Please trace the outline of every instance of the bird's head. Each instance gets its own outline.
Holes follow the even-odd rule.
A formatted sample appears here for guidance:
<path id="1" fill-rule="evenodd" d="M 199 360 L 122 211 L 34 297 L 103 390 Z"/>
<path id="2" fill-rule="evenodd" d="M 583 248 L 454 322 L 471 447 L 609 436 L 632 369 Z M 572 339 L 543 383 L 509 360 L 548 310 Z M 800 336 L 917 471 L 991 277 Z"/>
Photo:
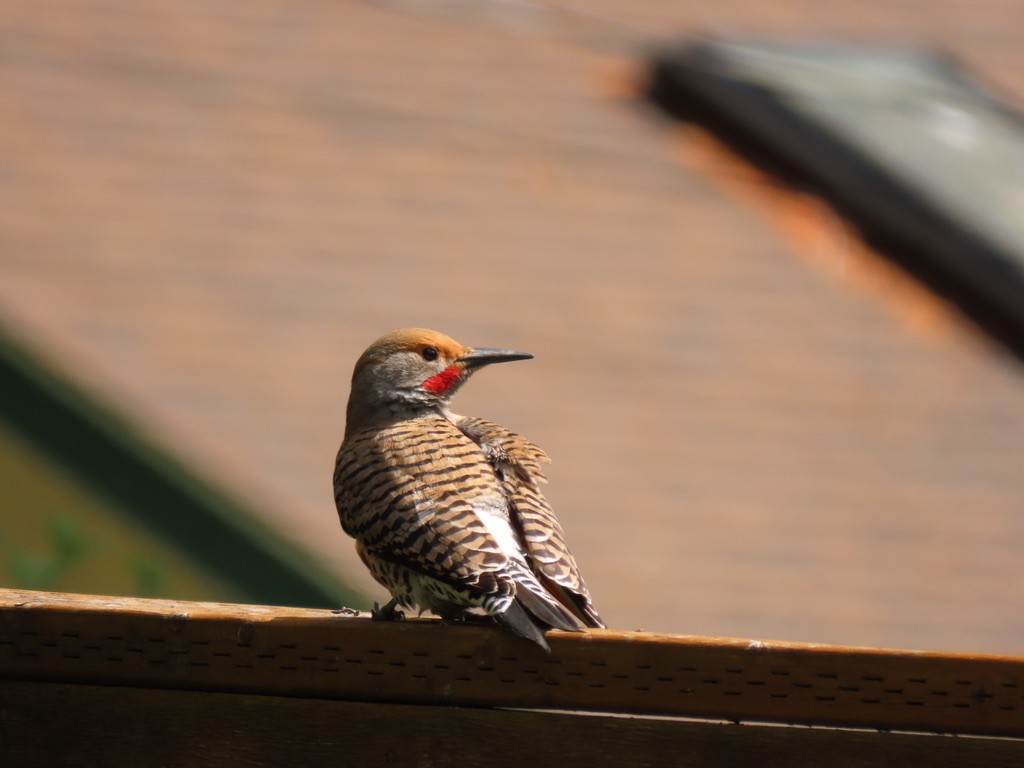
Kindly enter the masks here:
<path id="1" fill-rule="evenodd" d="M 439 332 L 421 328 L 406 328 L 385 335 L 369 346 L 355 365 L 348 408 L 347 431 L 371 422 L 412 412 L 446 408 L 452 397 L 473 372 L 488 364 L 533 358 L 531 354 L 504 349 L 468 347 Z"/>

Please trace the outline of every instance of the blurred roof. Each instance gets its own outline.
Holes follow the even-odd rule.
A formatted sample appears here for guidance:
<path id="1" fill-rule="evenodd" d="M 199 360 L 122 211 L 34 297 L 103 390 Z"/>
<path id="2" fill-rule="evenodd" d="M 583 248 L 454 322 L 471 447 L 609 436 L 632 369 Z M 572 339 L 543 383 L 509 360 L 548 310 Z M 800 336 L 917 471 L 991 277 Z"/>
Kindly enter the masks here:
<path id="1" fill-rule="evenodd" d="M 498 420 L 536 441 L 555 458 L 549 492 L 603 614 L 616 627 L 858 644 L 1024 653 L 1020 553 L 1024 548 L 1024 370 L 1019 362 L 872 253 L 814 200 L 775 189 L 699 129 L 679 130 L 628 93 L 628 75 L 657 42 L 703 31 L 924 42 L 946 46 L 1021 103 L 1024 32 L 1015 5 L 997 0 L 885 3 L 596 1 L 582 15 L 570 4 L 489 2 L 344 2 L 257 0 L 40 2 L 5 10 L 0 26 L 0 320 L 58 358 L 80 381 L 99 389 L 153 433 L 252 501 L 279 529 L 376 595 L 336 521 L 329 483 L 353 361 L 370 341 L 396 326 L 431 325 L 468 343 L 529 349 L 537 360 L 483 373 L 459 396 L 458 410 Z"/>

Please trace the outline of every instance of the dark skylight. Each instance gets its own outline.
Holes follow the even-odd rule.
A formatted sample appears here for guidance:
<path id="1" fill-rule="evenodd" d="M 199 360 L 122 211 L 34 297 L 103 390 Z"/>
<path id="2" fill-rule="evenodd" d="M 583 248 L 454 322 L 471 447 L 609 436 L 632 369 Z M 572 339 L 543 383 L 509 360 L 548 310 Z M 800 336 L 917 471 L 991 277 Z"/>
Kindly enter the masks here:
<path id="1" fill-rule="evenodd" d="M 654 97 L 671 108 L 692 99 L 711 109 L 800 170 L 862 228 L 900 241 L 1024 330 L 1024 123 L 1021 116 L 973 78 L 951 57 L 931 51 L 829 44 L 701 41 L 663 57 L 659 63 Z"/>

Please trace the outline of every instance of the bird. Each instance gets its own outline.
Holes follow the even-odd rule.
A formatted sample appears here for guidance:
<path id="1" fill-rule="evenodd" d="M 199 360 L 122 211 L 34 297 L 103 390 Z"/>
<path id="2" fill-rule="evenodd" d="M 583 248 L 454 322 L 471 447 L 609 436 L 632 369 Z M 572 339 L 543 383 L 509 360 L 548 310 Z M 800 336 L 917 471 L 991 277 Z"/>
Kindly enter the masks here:
<path id="1" fill-rule="evenodd" d="M 405 618 L 402 609 L 430 611 L 449 621 L 491 616 L 500 626 L 550 652 L 544 633 L 549 627 L 567 631 L 604 627 L 559 523 L 539 486 L 547 480 L 542 466 L 551 460 L 535 444 L 495 422 L 455 414 L 450 408 L 453 396 L 474 373 L 489 365 L 533 358 L 531 354 L 506 349 L 465 346 L 443 333 L 425 328 L 404 328 L 384 335 L 367 348 L 354 365 L 343 440 L 337 454 L 333 479 L 335 500 L 343 531 L 354 539 L 358 555 L 373 576 L 392 596 L 385 606 L 375 602 L 372 617 L 381 621 Z"/>

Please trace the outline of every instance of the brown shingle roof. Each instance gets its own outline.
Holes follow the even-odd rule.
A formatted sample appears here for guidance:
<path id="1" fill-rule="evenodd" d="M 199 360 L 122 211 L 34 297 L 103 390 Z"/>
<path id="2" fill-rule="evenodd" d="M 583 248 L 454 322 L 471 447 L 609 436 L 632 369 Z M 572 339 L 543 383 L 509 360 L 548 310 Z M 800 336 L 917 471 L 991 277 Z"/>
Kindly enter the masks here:
<path id="1" fill-rule="evenodd" d="M 364 585 L 370 586 L 335 518 L 329 482 L 352 364 L 367 342 L 395 326 L 428 324 L 468 342 L 527 348 L 538 360 L 482 374 L 456 401 L 460 411 L 494 418 L 531 437 L 555 457 L 550 492 L 602 611 L 613 625 L 657 630 L 889 645 L 1023 652 L 1021 500 L 1024 496 L 1024 383 L 1019 362 L 954 320 L 927 334 L 906 320 L 904 295 L 889 300 L 807 260 L 844 242 L 793 239 L 780 216 L 734 191 L 751 185 L 717 164 L 722 155 L 677 132 L 641 104 L 610 95 L 609 73 L 637 33 L 587 19 L 514 12 L 416 15 L 415 5 L 217 0 L 181 4 L 114 0 L 88 3 L 32 2 L 6 15 L 0 62 L 0 317 L 61 357 L 83 381 L 98 386 L 156 434 L 262 506 L 282 530 Z M 870 35 L 945 43 L 1019 98 L 1022 32 L 1007 2 L 826 5 L 806 2 L 689 4 L 605 1 L 587 7 L 656 35 L 714 25 L 751 33 Z M 678 162 L 678 141 L 701 165 Z"/>

